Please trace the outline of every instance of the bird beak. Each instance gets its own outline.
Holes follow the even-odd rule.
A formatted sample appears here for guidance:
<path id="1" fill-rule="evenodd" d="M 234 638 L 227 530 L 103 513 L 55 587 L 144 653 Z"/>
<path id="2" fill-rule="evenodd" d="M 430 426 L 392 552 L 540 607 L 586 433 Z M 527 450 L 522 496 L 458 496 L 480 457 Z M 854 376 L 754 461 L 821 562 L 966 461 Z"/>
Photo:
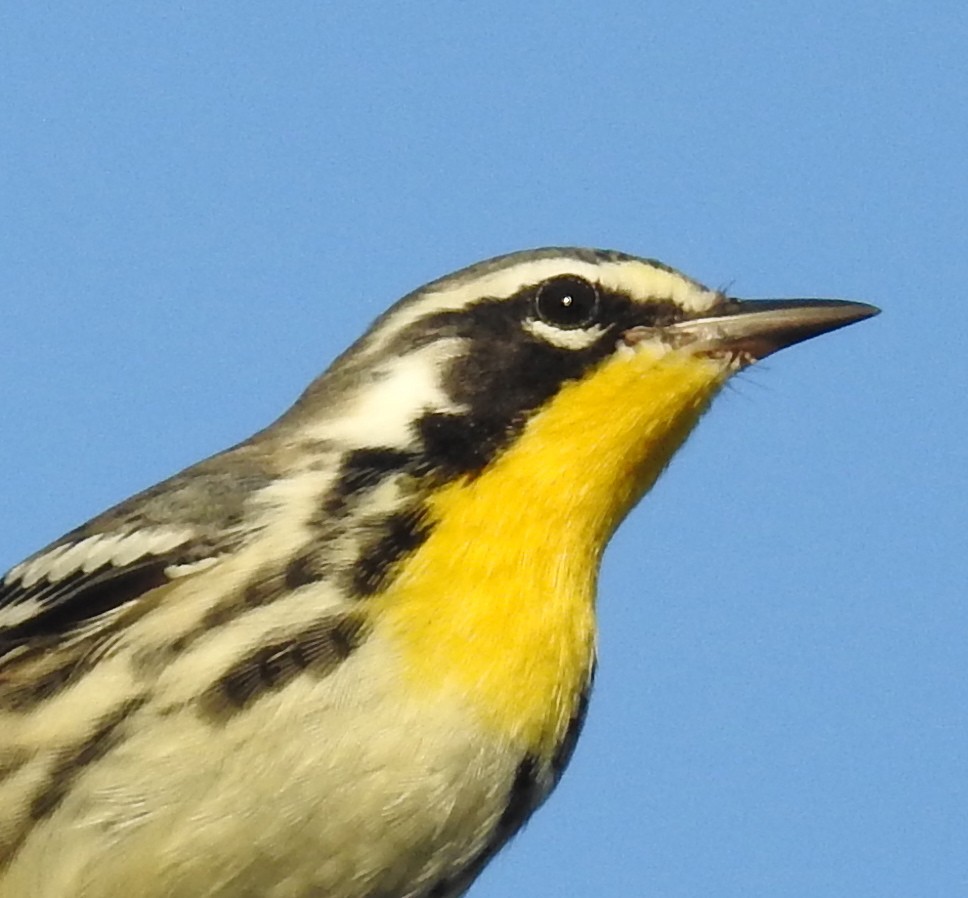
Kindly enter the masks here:
<path id="1" fill-rule="evenodd" d="M 752 361 L 761 359 L 781 349 L 873 316 L 879 313 L 880 309 L 867 304 L 837 300 L 802 299 L 782 300 L 738 300 L 730 299 L 716 316 L 682 321 L 661 329 L 663 339 L 697 352 L 725 353 Z M 637 328 L 625 334 L 627 341 Z"/>

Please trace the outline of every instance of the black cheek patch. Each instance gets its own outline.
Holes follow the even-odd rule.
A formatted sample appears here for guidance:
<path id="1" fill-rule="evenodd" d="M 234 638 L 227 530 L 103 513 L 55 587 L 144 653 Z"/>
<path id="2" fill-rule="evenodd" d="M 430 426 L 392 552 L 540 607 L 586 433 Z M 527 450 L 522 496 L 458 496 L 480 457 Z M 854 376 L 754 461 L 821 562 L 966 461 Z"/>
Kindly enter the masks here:
<path id="1" fill-rule="evenodd" d="M 525 323 L 532 318 L 536 284 L 507 299 L 483 299 L 463 309 L 446 311 L 418 320 L 398 335 L 400 353 L 443 337 L 463 340 L 463 350 L 442 373 L 442 385 L 449 398 L 461 411 L 452 413 L 428 412 L 412 424 L 420 446 L 413 461 L 408 463 L 408 471 L 418 476 L 430 474 L 444 480 L 477 475 L 515 440 L 531 416 L 552 399 L 565 382 L 579 379 L 614 349 L 617 332 L 635 310 L 629 298 L 611 294 L 601 295 L 603 336 L 585 349 L 573 349 L 553 345 L 526 330 Z"/>
<path id="2" fill-rule="evenodd" d="M 462 415 L 442 413 L 427 413 L 416 422 L 415 429 L 422 447 L 418 473 L 434 473 L 444 480 L 449 480 L 465 474 L 474 474 L 483 469 L 500 448 L 509 429 L 505 421 L 485 416 Z"/>
<path id="3" fill-rule="evenodd" d="M 580 377 L 589 363 L 588 356 L 532 342 L 519 341 L 514 344 L 496 347 L 490 343 L 469 347 L 468 354 L 454 361 L 445 378 L 446 391 L 455 403 L 467 410 L 459 413 L 426 413 L 413 426 L 422 448 L 415 470 L 419 473 L 431 473 L 445 480 L 477 475 L 515 440 L 531 416 L 551 399 L 566 381 Z"/>
<path id="4" fill-rule="evenodd" d="M 596 354 L 588 350 L 577 351 L 551 346 L 538 339 L 522 336 L 518 339 L 507 343 L 495 341 L 479 341 L 469 349 L 468 354 L 456 360 L 447 376 L 448 392 L 456 402 L 468 405 L 475 412 L 510 420 L 533 411 L 553 397 L 565 381 L 579 378 L 594 360 Z"/>

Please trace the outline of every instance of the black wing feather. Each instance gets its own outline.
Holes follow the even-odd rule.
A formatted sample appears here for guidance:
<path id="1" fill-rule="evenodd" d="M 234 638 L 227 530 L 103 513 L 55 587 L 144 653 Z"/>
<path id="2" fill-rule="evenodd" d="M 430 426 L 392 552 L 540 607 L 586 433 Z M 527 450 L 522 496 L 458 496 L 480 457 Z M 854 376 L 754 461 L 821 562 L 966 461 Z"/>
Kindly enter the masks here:
<path id="1" fill-rule="evenodd" d="M 274 472 L 254 442 L 246 442 L 206 460 L 104 512 L 30 558 L 0 581 L 0 656 L 18 646 L 47 644 L 72 634 L 170 581 L 172 567 L 191 566 L 225 554 L 245 542 L 253 526 L 245 512 L 249 498 L 274 479 Z M 146 552 L 129 562 L 118 564 L 107 560 L 92 571 L 83 571 L 83 557 L 67 576 L 27 576 L 28 567 L 48 554 L 95 537 L 120 537 L 119 550 L 127 539 L 143 541 Z M 152 535 L 164 539 L 173 533 L 184 532 L 185 539 L 151 550 Z M 56 570 L 57 556 L 51 555 L 51 562 Z"/>
<path id="2" fill-rule="evenodd" d="M 0 608 L 17 606 L 27 602 L 39 603 L 40 607 L 31 617 L 0 630 L 0 656 L 18 646 L 73 632 L 82 626 L 111 611 L 116 610 L 169 581 L 166 569 L 179 561 L 176 557 L 169 556 L 145 556 L 125 566 L 107 565 L 90 572 L 78 571 L 54 583 L 41 580 L 28 589 L 15 580 L 0 587 Z"/>

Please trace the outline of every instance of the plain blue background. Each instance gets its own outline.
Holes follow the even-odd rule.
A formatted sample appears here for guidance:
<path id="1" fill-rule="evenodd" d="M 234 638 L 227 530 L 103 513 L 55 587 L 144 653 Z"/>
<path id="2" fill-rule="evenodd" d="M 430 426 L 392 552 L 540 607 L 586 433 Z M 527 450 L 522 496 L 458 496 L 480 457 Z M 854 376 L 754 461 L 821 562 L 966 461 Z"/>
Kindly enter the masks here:
<path id="1" fill-rule="evenodd" d="M 265 425 L 389 302 L 428 279 L 488 255 L 543 244 L 588 244 L 654 256 L 740 296 L 834 296 L 867 300 L 885 308 L 882 317 L 785 352 L 737 380 L 611 546 L 601 579 L 601 672 L 585 735 L 558 793 L 471 893 L 487 896 L 968 896 L 968 716 L 965 504 L 968 73 L 968 19 L 963 2 L 556 3 L 233 3 L 6 4 L 0 14 L 0 371 L 1 567 L 13 562 L 106 506 Z"/>

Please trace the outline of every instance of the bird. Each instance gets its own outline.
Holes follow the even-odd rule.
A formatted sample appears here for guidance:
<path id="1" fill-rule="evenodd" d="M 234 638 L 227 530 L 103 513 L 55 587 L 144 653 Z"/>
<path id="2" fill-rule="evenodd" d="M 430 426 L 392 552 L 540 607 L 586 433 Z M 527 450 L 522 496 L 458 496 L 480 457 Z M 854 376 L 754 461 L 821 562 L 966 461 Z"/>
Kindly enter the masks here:
<path id="1" fill-rule="evenodd" d="M 781 349 L 872 316 L 875 306 L 843 300 L 746 300 L 714 290 L 657 261 L 608 250 L 554 247 L 501 255 L 433 281 L 392 304 L 276 421 L 253 436 L 106 510 L 10 569 L 0 584 L 0 898 L 102 898 L 126 894 L 159 898 L 458 898 L 547 797 L 568 765 L 584 720 L 596 665 L 596 581 L 603 550 L 622 519 L 651 487 L 729 377 Z"/>

